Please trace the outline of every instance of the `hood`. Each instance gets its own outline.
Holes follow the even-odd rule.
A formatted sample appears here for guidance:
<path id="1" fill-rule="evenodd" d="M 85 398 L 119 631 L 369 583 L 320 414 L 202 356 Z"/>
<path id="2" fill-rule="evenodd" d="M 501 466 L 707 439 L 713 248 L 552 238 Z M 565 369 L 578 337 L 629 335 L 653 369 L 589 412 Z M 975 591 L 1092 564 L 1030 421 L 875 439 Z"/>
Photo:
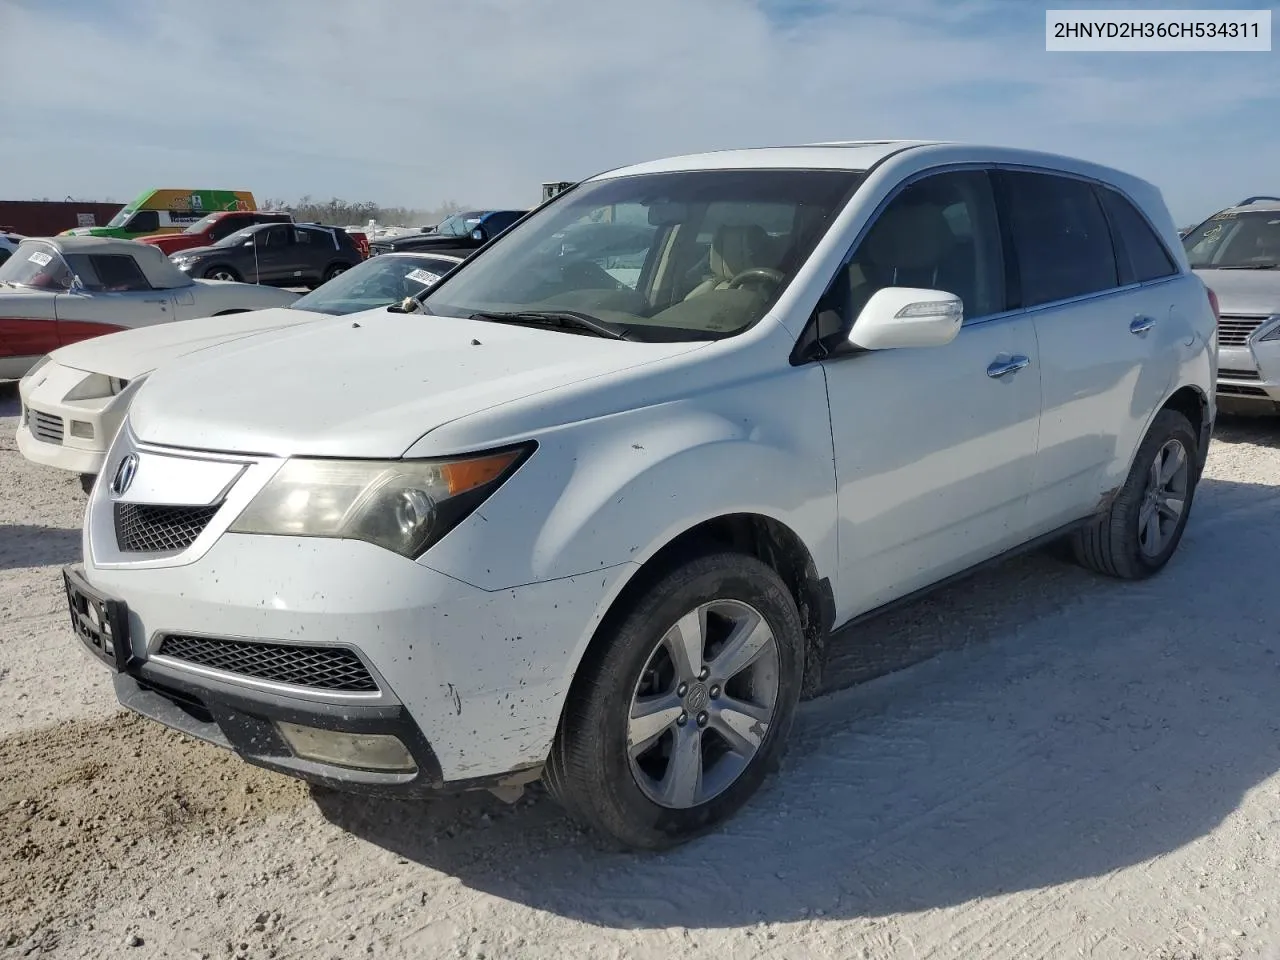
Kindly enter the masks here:
<path id="1" fill-rule="evenodd" d="M 209 245 L 201 245 L 185 248 L 174 252 L 180 252 L 185 255 L 198 256 L 207 255 L 213 253 L 223 254 L 236 252 L 236 248 L 232 247 L 222 248 L 216 247 Z"/>
<path id="2" fill-rule="evenodd" d="M 206 238 L 202 236 L 178 233 L 154 235 L 138 238 L 142 242 L 159 248 L 166 254 L 203 245 Z"/>
<path id="3" fill-rule="evenodd" d="M 1198 269 L 1193 272 L 1212 289 L 1218 298 L 1221 314 L 1226 315 L 1265 316 L 1280 313 L 1280 269 L 1262 270 Z"/>
<path id="4" fill-rule="evenodd" d="M 422 248 L 477 245 L 469 236 L 462 237 L 446 234 L 411 234 L 403 236 L 378 241 L 380 245 L 389 246 L 396 251 Z"/>
<path id="5" fill-rule="evenodd" d="M 271 308 L 219 317 L 207 317 L 130 329 L 93 338 L 62 347 L 52 352 L 51 359 L 64 366 L 128 380 L 135 379 L 176 358 L 210 347 L 269 331 L 322 319 L 324 315 L 307 311 L 284 308 Z"/>
<path id="6" fill-rule="evenodd" d="M 144 441 L 180 447 L 259 454 L 397 458 L 433 428 L 476 412 L 536 394 L 690 352 L 704 343 L 632 343 L 543 329 L 420 314 L 396 314 L 380 309 L 325 320 L 215 347 L 185 357 L 157 370 L 142 386 L 131 404 L 131 429 Z"/>

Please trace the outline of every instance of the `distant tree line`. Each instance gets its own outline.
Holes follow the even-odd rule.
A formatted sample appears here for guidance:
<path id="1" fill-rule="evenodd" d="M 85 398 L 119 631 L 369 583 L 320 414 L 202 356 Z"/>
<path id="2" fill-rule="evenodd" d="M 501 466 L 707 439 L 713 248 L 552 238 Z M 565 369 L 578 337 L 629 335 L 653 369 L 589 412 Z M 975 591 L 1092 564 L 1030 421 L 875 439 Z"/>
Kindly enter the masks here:
<path id="1" fill-rule="evenodd" d="M 384 226 L 413 226 L 438 223 L 446 217 L 466 208 L 455 202 L 448 201 L 433 209 L 420 210 L 396 206 L 383 206 L 372 201 L 352 202 L 336 198 L 326 201 L 316 200 L 307 194 L 294 202 L 276 198 L 269 198 L 259 204 L 261 209 L 288 211 L 299 221 L 312 221 L 340 226 L 364 224 L 371 219 Z"/>

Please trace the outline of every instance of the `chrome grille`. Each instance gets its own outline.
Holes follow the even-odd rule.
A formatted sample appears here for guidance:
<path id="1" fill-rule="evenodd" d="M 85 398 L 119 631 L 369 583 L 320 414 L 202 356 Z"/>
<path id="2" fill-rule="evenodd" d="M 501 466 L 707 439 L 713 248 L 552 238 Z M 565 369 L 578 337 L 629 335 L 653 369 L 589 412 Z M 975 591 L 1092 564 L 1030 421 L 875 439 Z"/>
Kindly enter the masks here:
<path id="1" fill-rule="evenodd" d="M 168 553 L 180 551 L 192 544 L 221 506 L 169 506 L 123 503 L 115 503 L 114 508 L 114 522 L 118 548 L 125 552 Z"/>
<path id="2" fill-rule="evenodd" d="M 33 436 L 41 441 L 52 444 L 62 444 L 64 437 L 64 422 L 62 418 L 33 409 L 28 408 L 28 423 Z"/>
<path id="3" fill-rule="evenodd" d="M 1223 316 L 1219 319 L 1218 328 L 1219 346 L 1240 346 L 1245 344 L 1250 336 L 1267 318 L 1262 316 Z"/>
<path id="4" fill-rule="evenodd" d="M 157 654 L 209 668 L 266 681 L 338 692 L 365 693 L 378 692 L 378 687 L 357 654 L 347 648 L 265 643 L 216 638 L 170 635 L 163 638 Z"/>

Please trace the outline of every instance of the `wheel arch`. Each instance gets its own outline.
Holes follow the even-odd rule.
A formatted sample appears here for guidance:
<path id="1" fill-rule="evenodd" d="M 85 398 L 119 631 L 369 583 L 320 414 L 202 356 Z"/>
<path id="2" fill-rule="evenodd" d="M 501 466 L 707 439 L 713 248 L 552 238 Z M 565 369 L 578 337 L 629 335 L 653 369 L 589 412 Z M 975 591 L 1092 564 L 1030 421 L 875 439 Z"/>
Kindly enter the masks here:
<path id="1" fill-rule="evenodd" d="M 756 558 L 779 574 L 796 604 L 804 631 L 805 661 L 802 696 L 812 695 L 819 688 L 826 640 L 834 619 L 834 599 L 830 580 L 821 575 L 810 549 L 791 527 L 775 518 L 758 513 L 739 512 L 720 515 L 696 523 L 670 539 L 643 562 L 615 595 L 591 636 L 574 670 L 574 683 L 595 650 L 607 642 L 611 631 L 636 597 L 674 568 L 699 555 L 718 550 L 728 550 Z"/>

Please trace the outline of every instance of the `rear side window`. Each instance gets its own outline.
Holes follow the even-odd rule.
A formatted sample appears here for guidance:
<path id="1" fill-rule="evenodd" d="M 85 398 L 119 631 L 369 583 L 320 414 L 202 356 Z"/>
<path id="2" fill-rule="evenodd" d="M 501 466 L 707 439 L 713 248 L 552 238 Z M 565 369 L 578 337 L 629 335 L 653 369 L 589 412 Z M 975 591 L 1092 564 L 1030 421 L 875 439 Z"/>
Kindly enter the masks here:
<path id="1" fill-rule="evenodd" d="M 1027 307 L 1104 291 L 1118 286 L 1116 258 L 1106 217 L 1090 183 L 1052 174 L 1002 171 L 999 175 L 1006 216 L 1018 260 L 1022 306 Z"/>
<path id="2" fill-rule="evenodd" d="M 1177 268 L 1158 236 L 1140 212 L 1125 198 L 1110 188 L 1099 188 L 1098 193 L 1111 224 L 1116 249 L 1120 285 L 1159 279 L 1176 274 Z"/>

